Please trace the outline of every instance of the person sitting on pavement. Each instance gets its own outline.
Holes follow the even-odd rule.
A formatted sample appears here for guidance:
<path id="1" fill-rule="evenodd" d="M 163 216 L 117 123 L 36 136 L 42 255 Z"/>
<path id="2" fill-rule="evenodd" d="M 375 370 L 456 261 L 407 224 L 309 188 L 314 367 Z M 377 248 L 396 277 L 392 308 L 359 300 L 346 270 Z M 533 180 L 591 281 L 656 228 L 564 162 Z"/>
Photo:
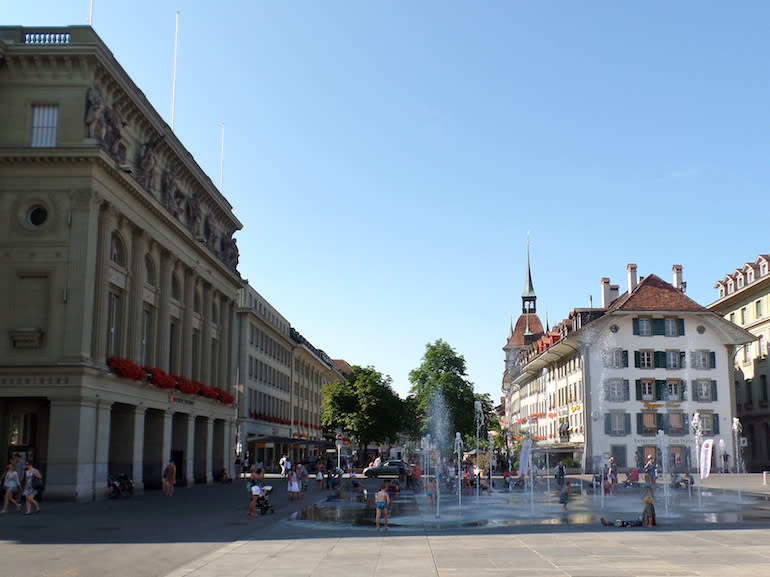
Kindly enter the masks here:
<path id="1" fill-rule="evenodd" d="M 600 522 L 605 526 L 611 526 L 620 528 L 627 527 L 651 527 L 656 525 L 656 517 L 654 505 L 654 500 L 650 497 L 645 498 L 645 506 L 641 517 L 630 520 L 624 520 L 618 519 L 612 522 L 601 516 Z"/>

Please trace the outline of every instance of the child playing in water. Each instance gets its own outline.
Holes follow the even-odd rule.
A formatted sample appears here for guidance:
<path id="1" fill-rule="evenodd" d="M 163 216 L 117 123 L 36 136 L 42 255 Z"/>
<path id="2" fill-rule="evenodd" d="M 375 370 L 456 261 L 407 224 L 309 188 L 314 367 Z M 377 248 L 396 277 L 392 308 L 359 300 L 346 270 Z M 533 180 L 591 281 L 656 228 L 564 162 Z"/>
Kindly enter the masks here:
<path id="1" fill-rule="evenodd" d="M 380 519 L 382 515 L 384 517 L 385 530 L 388 531 L 388 508 L 390 504 L 390 499 L 387 484 L 383 483 L 380 490 L 375 496 L 376 510 L 376 523 L 377 531 L 380 531 Z"/>
<path id="2" fill-rule="evenodd" d="M 569 498 L 569 491 L 571 488 L 571 483 L 567 482 L 562 488 L 558 502 L 562 504 L 562 510 L 566 512 L 567 510 L 567 506 Z"/>

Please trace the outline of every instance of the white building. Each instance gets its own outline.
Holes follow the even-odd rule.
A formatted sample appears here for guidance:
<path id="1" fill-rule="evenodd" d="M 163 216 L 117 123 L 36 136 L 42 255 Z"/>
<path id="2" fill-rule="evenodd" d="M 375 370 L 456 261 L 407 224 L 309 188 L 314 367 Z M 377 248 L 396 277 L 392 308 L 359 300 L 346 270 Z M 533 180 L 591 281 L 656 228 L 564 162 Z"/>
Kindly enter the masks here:
<path id="1" fill-rule="evenodd" d="M 699 413 L 704 438 L 715 438 L 715 446 L 732 452 L 731 420 L 735 413 L 735 400 L 732 393 L 733 359 L 736 347 L 753 341 L 753 335 L 706 309 L 685 295 L 681 265 L 673 266 L 673 283 L 668 283 L 653 274 L 637 281 L 636 265 L 628 265 L 628 291 L 620 296 L 608 279 L 602 279 L 602 309 L 578 309 L 520 356 L 520 375 L 512 383 L 519 398 L 520 414 L 513 426 L 534 436 L 540 449 L 561 455 L 571 452 L 580 458 L 586 470 L 595 470 L 613 454 L 620 468 L 639 466 L 647 454 L 660 458 L 657 433 L 662 430 L 672 465 L 683 468 L 694 466 L 694 439 L 690 427 L 693 414 Z"/>

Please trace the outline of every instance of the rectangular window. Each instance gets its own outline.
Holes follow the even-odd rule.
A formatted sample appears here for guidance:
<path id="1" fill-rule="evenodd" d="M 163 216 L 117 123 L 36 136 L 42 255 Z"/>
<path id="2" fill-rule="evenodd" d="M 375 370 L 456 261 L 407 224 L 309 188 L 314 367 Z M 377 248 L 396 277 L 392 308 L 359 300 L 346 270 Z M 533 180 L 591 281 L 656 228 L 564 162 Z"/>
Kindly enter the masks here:
<path id="1" fill-rule="evenodd" d="M 683 413 L 669 413 L 669 430 L 670 434 L 674 435 L 683 433 Z"/>
<path id="2" fill-rule="evenodd" d="M 649 401 L 654 400 L 655 386 L 654 380 L 650 379 L 645 379 L 641 381 L 641 396 L 643 401 Z"/>
<path id="3" fill-rule="evenodd" d="M 141 342 L 141 350 L 140 354 L 141 358 L 141 362 L 143 366 L 152 365 L 153 361 L 151 354 L 153 350 L 152 341 L 152 312 L 148 308 L 144 308 L 142 313 Z"/>
<path id="4" fill-rule="evenodd" d="M 626 416 L 624 412 L 614 411 L 610 413 L 611 419 L 611 435 L 626 435 Z"/>
<path id="5" fill-rule="evenodd" d="M 654 368 L 653 357 L 653 350 L 642 350 L 638 353 L 640 353 L 640 362 L 639 364 L 640 368 Z"/>
<path id="6" fill-rule="evenodd" d="M 620 402 L 628 400 L 628 387 L 627 382 L 622 379 L 611 379 L 605 383 L 605 397 L 607 401 Z"/>
<path id="7" fill-rule="evenodd" d="M 758 319 L 762 317 L 762 304 L 761 300 L 757 300 L 755 303 L 755 315 L 757 319 Z"/>
<path id="8" fill-rule="evenodd" d="M 667 382 L 667 400 L 672 401 L 681 401 L 681 384 L 680 380 L 676 379 L 669 379 Z"/>
<path id="9" fill-rule="evenodd" d="M 36 422 L 36 414 L 32 413 L 25 413 L 23 414 L 14 414 L 10 416 L 9 439 L 9 444 L 13 446 L 29 446 L 35 444 Z"/>
<path id="10" fill-rule="evenodd" d="M 704 413 L 706 414 L 700 414 L 701 433 L 705 436 L 711 435 L 715 434 L 714 414 Z"/>
<path id="11" fill-rule="evenodd" d="M 691 357 L 692 361 L 691 364 L 693 369 L 704 369 L 715 368 L 715 355 L 712 351 L 699 350 L 697 351 L 691 351 Z"/>
<path id="12" fill-rule="evenodd" d="M 110 291 L 108 297 L 108 324 L 107 347 L 107 352 L 108 356 L 120 356 L 122 324 L 122 308 L 121 296 L 114 292 Z"/>
<path id="13" fill-rule="evenodd" d="M 651 336 L 652 332 L 651 319 L 647 318 L 639 318 L 638 321 L 638 332 L 639 336 Z"/>
<path id="14" fill-rule="evenodd" d="M 169 332 L 169 354 L 168 365 L 170 374 L 176 374 L 177 370 L 176 364 L 177 342 L 177 327 L 176 323 L 173 319 L 170 323 Z"/>
<path id="15" fill-rule="evenodd" d="M 32 117 L 31 136 L 30 147 L 55 147 L 57 138 L 58 114 L 58 105 L 33 105 L 32 110 Z"/>
<path id="16" fill-rule="evenodd" d="M 664 332 L 665 336 L 678 336 L 679 332 L 678 331 L 678 319 L 674 318 L 664 318 Z"/>
<path id="17" fill-rule="evenodd" d="M 655 434 L 657 431 L 657 414 L 650 412 L 644 412 L 643 415 L 643 434 L 647 435 L 651 434 Z"/>
<path id="18" fill-rule="evenodd" d="M 746 323 L 746 307 L 742 307 L 740 311 L 740 319 L 741 325 L 745 325 Z"/>
<path id="19" fill-rule="evenodd" d="M 750 359 L 750 346 L 748 343 L 743 345 L 743 361 L 744 363 L 748 363 Z"/>
<path id="20" fill-rule="evenodd" d="M 676 369 L 680 368 L 680 360 L 681 358 L 680 351 L 668 350 L 666 353 L 666 369 Z"/>
<path id="21" fill-rule="evenodd" d="M 735 322 L 735 313 L 733 312 L 731 312 L 729 316 L 729 318 L 730 322 L 734 324 Z"/>
<path id="22" fill-rule="evenodd" d="M 708 402 L 712 400 L 712 393 L 713 385 L 711 380 L 700 379 L 695 382 L 695 400 Z"/>
<path id="23" fill-rule="evenodd" d="M 616 348 L 607 351 L 605 357 L 605 366 L 608 368 L 622 368 L 628 366 L 628 352 L 620 348 Z"/>

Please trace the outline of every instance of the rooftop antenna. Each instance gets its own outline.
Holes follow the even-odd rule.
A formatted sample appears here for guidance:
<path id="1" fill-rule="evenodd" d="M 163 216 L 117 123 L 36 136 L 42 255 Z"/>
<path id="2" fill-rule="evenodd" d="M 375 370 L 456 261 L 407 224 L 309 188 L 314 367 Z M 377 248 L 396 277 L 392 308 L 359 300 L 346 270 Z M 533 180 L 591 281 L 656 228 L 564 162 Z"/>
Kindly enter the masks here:
<path id="1" fill-rule="evenodd" d="M 89 19 L 89 26 L 92 26 L 93 16 L 93 0 L 90 0 Z"/>
<path id="2" fill-rule="evenodd" d="M 221 125 L 221 144 L 220 167 L 220 178 L 219 187 L 220 193 L 223 193 L 223 177 L 224 155 L 224 145 L 225 129 L 225 125 L 223 122 Z"/>
<path id="3" fill-rule="evenodd" d="M 177 69 L 178 38 L 180 12 L 176 10 L 176 21 L 175 30 L 174 51 L 173 72 L 172 93 L 171 125 L 172 132 L 174 130 L 175 110 L 176 83 Z"/>

